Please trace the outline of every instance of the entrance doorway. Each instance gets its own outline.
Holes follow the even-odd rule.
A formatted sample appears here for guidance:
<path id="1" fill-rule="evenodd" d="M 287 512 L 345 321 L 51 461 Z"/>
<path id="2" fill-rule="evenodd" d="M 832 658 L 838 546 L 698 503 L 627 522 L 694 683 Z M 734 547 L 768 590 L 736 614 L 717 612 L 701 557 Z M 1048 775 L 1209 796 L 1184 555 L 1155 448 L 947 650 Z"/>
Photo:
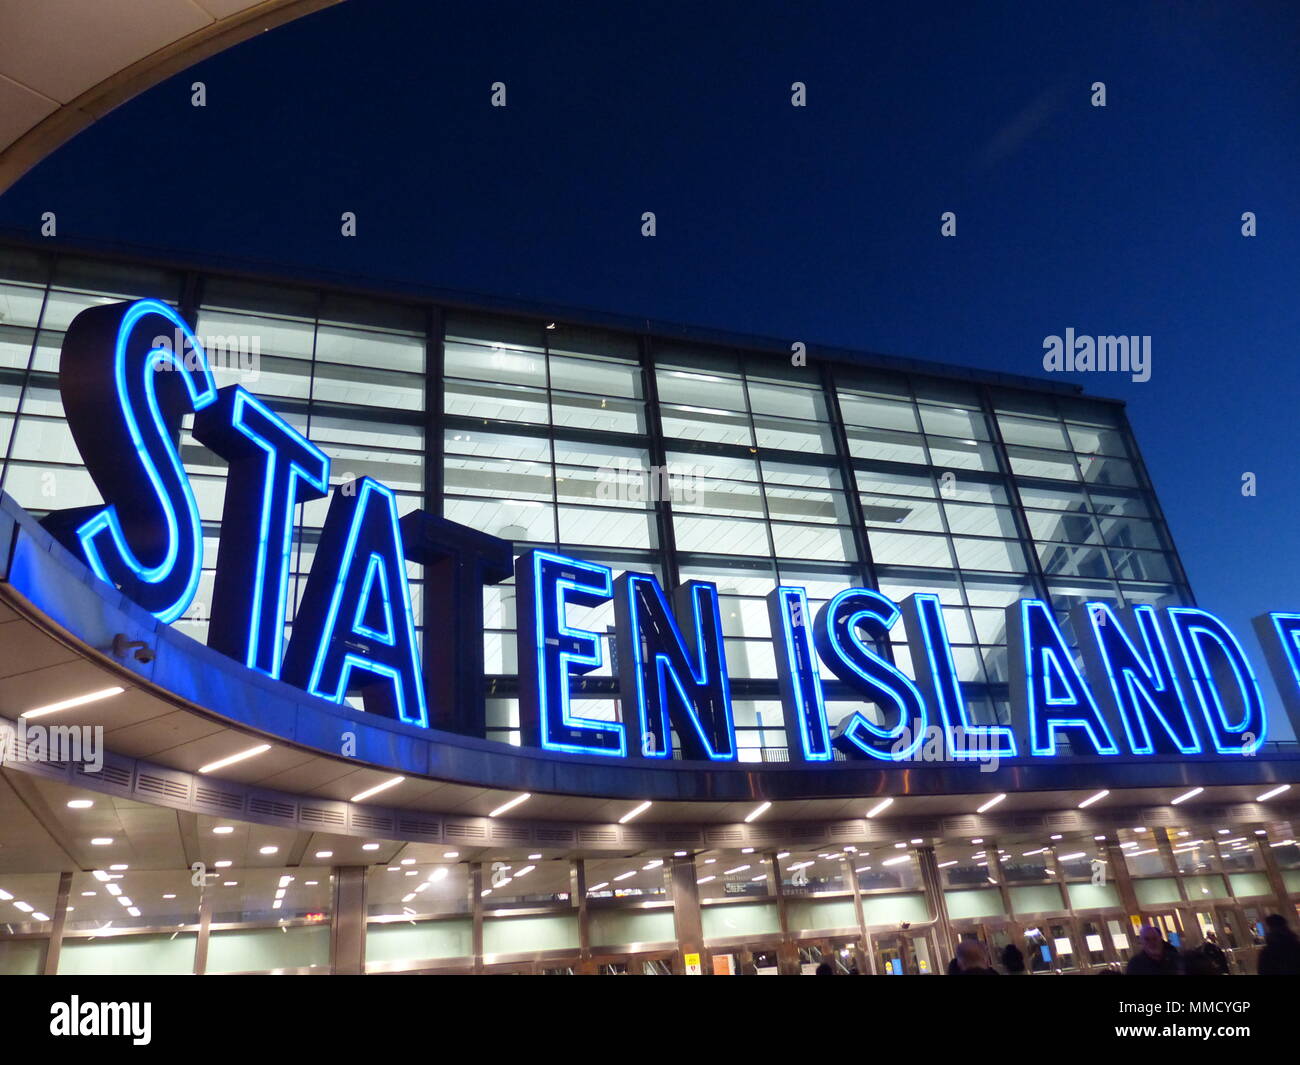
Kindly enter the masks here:
<path id="1" fill-rule="evenodd" d="M 946 971 L 947 961 L 941 960 L 929 929 L 873 933 L 872 938 L 877 973 L 885 975 L 941 975 Z"/>

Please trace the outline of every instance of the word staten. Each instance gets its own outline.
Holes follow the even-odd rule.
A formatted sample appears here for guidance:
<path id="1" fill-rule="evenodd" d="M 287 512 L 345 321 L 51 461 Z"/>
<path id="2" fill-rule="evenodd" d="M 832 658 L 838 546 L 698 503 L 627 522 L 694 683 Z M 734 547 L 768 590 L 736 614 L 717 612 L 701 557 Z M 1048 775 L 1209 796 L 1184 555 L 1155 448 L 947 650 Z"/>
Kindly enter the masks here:
<path id="1" fill-rule="evenodd" d="M 684 758 L 732 763 L 738 756 L 718 592 L 714 583 L 692 580 L 667 594 L 652 573 L 623 572 L 537 548 L 515 555 L 512 544 L 418 510 L 399 518 L 396 493 L 369 476 L 335 487 L 287 647 L 284 635 L 297 506 L 330 493 L 330 459 L 300 431 L 239 384 L 217 389 L 203 347 L 173 309 L 156 300 L 87 308 L 69 324 L 63 348 L 59 382 L 70 429 L 105 505 L 51 513 L 44 524 L 96 574 L 165 624 L 185 616 L 198 588 L 205 550 L 198 506 L 178 450 L 182 420 L 193 415 L 193 437 L 228 463 L 221 538 L 217 549 L 208 643 L 244 666 L 336 703 L 357 692 L 367 712 L 427 728 L 426 690 L 446 692 L 445 677 L 421 675 L 406 566 L 449 567 L 429 588 L 460 582 L 457 611 L 429 603 L 425 638 L 452 647 L 458 631 L 482 631 L 482 586 L 516 578 L 520 713 L 524 742 L 550 750 L 607 757 Z M 977 713 L 962 689 L 939 597 L 918 592 L 898 604 L 871 588 L 847 588 L 811 613 L 804 587 L 780 585 L 767 598 L 791 759 L 829 762 L 836 753 L 885 762 L 912 762 L 934 726 L 952 759 L 1051 758 L 1068 746 L 1071 755 L 1252 754 L 1264 740 L 1267 720 L 1260 686 L 1238 639 L 1221 620 L 1201 608 L 1140 606 L 1120 613 L 1104 601 L 1081 604 L 1069 620 L 1084 665 L 1081 671 L 1050 604 L 1029 598 L 1006 607 L 1010 702 L 1008 721 Z M 594 608 L 612 601 L 620 707 L 615 721 L 582 716 L 570 701 L 575 682 L 604 665 L 603 636 L 570 623 L 569 608 Z M 1300 613 L 1272 613 L 1255 620 L 1289 712 L 1300 709 Z M 890 635 L 901 621 L 914 665 L 910 676 L 891 657 Z M 186 342 L 161 344 L 149 339 L 178 332 Z M 832 722 L 827 705 L 852 706 Z"/>

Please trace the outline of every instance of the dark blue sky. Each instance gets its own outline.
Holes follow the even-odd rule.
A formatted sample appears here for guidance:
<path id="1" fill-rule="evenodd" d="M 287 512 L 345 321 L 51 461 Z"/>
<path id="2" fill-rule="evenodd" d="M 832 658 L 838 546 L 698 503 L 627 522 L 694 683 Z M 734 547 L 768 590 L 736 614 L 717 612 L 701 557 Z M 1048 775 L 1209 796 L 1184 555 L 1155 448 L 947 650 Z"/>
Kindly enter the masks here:
<path id="1" fill-rule="evenodd" d="M 239 46 L 144 94 L 77 137 L 0 198 L 0 226 L 35 233 L 41 211 L 57 211 L 61 240 L 110 242 L 266 264 L 289 273 L 320 271 L 440 286 L 1041 375 L 1042 338 L 1064 332 L 1152 335 L 1153 377 L 1140 385 L 1112 373 L 1078 376 L 1088 390 L 1124 398 L 1200 603 L 1222 613 L 1253 647 L 1248 618 L 1266 609 L 1300 608 L 1300 575 L 1292 563 L 1300 505 L 1293 426 L 1300 389 L 1300 9 L 1293 3 L 814 4 L 730 3 L 445 5 L 404 0 L 353 0 Z M 357 212 L 359 237 L 339 236 L 339 214 Z M 940 238 L 939 215 L 957 212 L 958 238 Z M 508 108 L 489 107 L 491 82 L 507 83 Z M 190 107 L 191 81 L 207 83 L 208 107 Z M 791 82 L 808 84 L 808 107 L 790 107 Z M 640 215 L 657 212 L 658 237 L 640 237 Z M 1257 213 L 1259 236 L 1241 236 L 1241 212 Z M 1092 82 L 1106 82 L 1107 107 L 1090 106 Z M 1245 471 L 1258 475 L 1258 496 L 1240 494 Z"/>

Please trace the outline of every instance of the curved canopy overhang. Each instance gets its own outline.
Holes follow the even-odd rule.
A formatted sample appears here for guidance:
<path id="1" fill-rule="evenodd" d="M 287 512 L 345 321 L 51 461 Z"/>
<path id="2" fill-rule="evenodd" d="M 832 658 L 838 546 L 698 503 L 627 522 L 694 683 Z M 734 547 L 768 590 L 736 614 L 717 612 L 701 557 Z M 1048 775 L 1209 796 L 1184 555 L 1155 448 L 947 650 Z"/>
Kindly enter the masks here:
<path id="1" fill-rule="evenodd" d="M 105 3 L 100 0 L 0 0 L 0 193 L 72 136 L 136 95 L 200 61 L 252 37 L 342 0 L 132 0 L 128 3 Z"/>
<path id="2" fill-rule="evenodd" d="M 1300 782 L 1300 758 L 1150 759 L 1118 765 L 1083 760 L 1052 764 L 1005 763 L 992 773 L 975 766 L 838 763 L 817 767 L 744 763 L 723 767 L 700 763 L 578 758 L 410 726 L 316 698 L 247 669 L 153 618 L 94 575 L 8 497 L 0 500 L 0 716 L 12 726 L 22 713 L 114 686 L 122 694 L 30 721 L 34 724 L 103 726 L 107 754 L 97 773 L 82 763 L 5 762 L 6 780 L 22 773 L 139 802 L 312 832 L 483 849 L 529 846 L 567 853 L 635 852 L 645 849 L 786 845 L 794 834 L 807 843 L 1036 831 L 1104 830 L 1125 825 L 1183 823 L 1190 817 L 1262 823 L 1300 811 L 1294 803 L 1257 804 L 1255 797 L 1273 784 Z M 209 764 L 266 743 L 268 751 L 217 771 L 201 772 Z M 351 800 L 398 774 L 405 779 L 382 795 L 383 805 Z M 1197 785 L 1206 789 L 1194 806 L 1171 807 L 1171 797 Z M 886 794 L 899 800 L 886 817 L 867 819 L 866 810 Z M 489 815 L 524 791 L 534 796 L 507 817 Z M 1106 802 L 1080 810 L 1079 801 L 1103 787 L 1115 792 Z M 619 824 L 619 818 L 647 798 L 655 805 L 633 823 Z M 986 815 L 974 811 L 999 791 L 1009 797 Z M 773 805 L 753 824 L 744 819 L 762 801 Z M 342 754 L 350 738 L 355 754 Z"/>

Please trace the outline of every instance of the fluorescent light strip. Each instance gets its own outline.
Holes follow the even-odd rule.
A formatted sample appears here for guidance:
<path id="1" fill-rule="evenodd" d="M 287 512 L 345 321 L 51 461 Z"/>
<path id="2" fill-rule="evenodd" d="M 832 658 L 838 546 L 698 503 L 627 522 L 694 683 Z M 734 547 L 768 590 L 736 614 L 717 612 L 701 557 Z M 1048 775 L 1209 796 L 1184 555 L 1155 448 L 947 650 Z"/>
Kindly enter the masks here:
<path id="1" fill-rule="evenodd" d="M 29 710 L 19 716 L 23 719 L 31 719 L 99 701 L 123 693 L 125 689 L 119 686 L 113 686 L 76 697 Z"/>
<path id="2" fill-rule="evenodd" d="M 1006 793 L 1000 793 L 989 800 L 979 807 L 976 812 L 981 814 L 997 805 L 1007 797 Z"/>
<path id="3" fill-rule="evenodd" d="M 761 804 L 748 814 L 744 819 L 744 823 L 751 823 L 760 817 L 769 810 L 772 804 L 769 800 Z"/>
<path id="4" fill-rule="evenodd" d="M 199 768 L 198 773 L 203 774 L 210 773 L 264 753 L 272 748 L 270 744 L 261 744 L 257 746 L 208 764 Z"/>
<path id="5" fill-rule="evenodd" d="M 1283 784 L 1257 796 L 1256 801 L 1261 802 L 1267 801 L 1284 793 L 1290 789 L 1291 784 Z"/>
<path id="6" fill-rule="evenodd" d="M 531 793 L 523 793 L 503 804 L 487 815 L 491 818 L 495 818 L 507 812 L 531 798 Z"/>
<path id="7" fill-rule="evenodd" d="M 1077 808 L 1082 809 L 1087 807 L 1101 800 L 1109 795 L 1109 790 L 1105 789 L 1096 793 L 1079 803 Z"/>
<path id="8" fill-rule="evenodd" d="M 397 776 L 363 791 L 353 796 L 350 801 L 354 803 L 362 802 L 371 797 L 398 785 L 406 779 L 404 776 Z"/>
<path id="9" fill-rule="evenodd" d="M 893 797 L 887 797 L 882 800 L 865 813 L 867 818 L 872 818 L 891 806 L 894 801 Z"/>
<path id="10" fill-rule="evenodd" d="M 651 801 L 645 801 L 618 819 L 618 824 L 626 824 L 647 810 L 652 805 Z"/>
<path id="11" fill-rule="evenodd" d="M 1204 792 L 1204 787 L 1196 787 L 1186 792 L 1171 800 L 1171 805 L 1177 805 Z"/>

